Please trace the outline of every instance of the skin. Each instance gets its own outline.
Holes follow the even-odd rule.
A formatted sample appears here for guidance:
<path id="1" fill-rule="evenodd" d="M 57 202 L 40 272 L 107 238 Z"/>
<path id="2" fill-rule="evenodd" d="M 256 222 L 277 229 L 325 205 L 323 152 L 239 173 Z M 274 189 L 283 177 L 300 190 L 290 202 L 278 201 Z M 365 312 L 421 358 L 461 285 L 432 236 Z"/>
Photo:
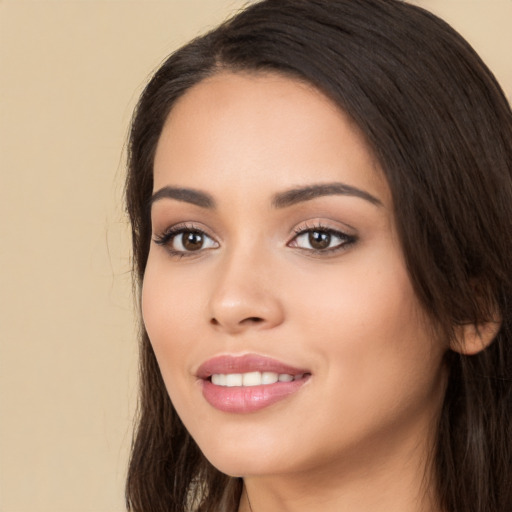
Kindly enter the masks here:
<path id="1" fill-rule="evenodd" d="M 253 511 L 406 512 L 436 511 L 428 463 L 434 429 L 447 383 L 443 358 L 447 345 L 436 338 L 415 297 L 395 230 L 391 194 L 377 162 L 355 125 L 325 96 L 306 84 L 274 74 L 234 74 L 225 72 L 205 80 L 188 91 L 172 109 L 158 143 L 154 167 L 154 193 L 167 186 L 191 188 L 211 195 L 217 207 L 205 208 L 182 199 L 162 198 L 153 201 L 151 217 L 155 239 L 177 224 L 205 232 L 204 245 L 183 255 L 181 234 L 163 245 L 152 242 L 143 285 L 143 317 L 167 388 L 177 412 L 207 458 L 224 473 L 244 477 L 245 489 L 239 511 L 249 511 L 248 493 Z M 216 355 L 262 354 L 296 367 L 307 368 L 312 375 L 299 391 L 271 406 L 249 414 L 219 412 L 204 400 L 196 373 L 199 366 Z M 304 186 L 342 182 L 373 196 L 375 202 L 356 195 L 331 194 L 277 208 L 271 204 L 275 194 Z M 340 250 L 313 252 L 307 235 L 314 228 L 346 232 L 351 242 L 331 236 L 331 244 Z"/>

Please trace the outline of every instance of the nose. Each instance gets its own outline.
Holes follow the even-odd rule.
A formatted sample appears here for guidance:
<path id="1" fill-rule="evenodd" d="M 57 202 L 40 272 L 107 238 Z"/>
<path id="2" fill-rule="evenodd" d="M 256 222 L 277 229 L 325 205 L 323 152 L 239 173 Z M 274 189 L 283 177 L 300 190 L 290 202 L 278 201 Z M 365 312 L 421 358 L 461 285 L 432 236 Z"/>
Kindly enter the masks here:
<path id="1" fill-rule="evenodd" d="M 217 329 L 222 330 L 229 334 L 237 334 L 252 329 L 269 329 L 280 325 L 284 320 L 284 308 L 279 296 L 278 289 L 279 285 L 273 277 L 272 267 L 260 257 L 233 254 L 230 258 L 224 261 L 217 270 L 213 292 L 210 299 L 209 306 L 210 324 Z"/>

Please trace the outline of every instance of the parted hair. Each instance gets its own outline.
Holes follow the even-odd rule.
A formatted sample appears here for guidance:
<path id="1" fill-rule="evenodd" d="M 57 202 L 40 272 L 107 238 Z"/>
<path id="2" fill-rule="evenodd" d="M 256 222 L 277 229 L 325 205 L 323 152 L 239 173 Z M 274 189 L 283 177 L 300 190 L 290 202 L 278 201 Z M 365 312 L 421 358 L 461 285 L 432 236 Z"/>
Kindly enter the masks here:
<path id="1" fill-rule="evenodd" d="M 458 326 L 469 324 L 480 326 L 489 321 L 502 322 L 496 338 L 485 350 L 470 356 L 451 350 L 446 354 L 449 377 L 432 455 L 433 487 L 443 512 L 511 512 L 512 502 L 512 116 L 508 101 L 491 72 L 467 42 L 446 23 L 421 8 L 396 0 L 265 0 L 251 5 L 215 29 L 192 41 L 171 55 L 151 78 L 138 103 L 131 126 L 126 187 L 127 208 L 132 228 L 134 275 L 139 295 L 151 239 L 149 199 L 153 190 L 153 155 L 165 121 L 175 102 L 199 81 L 224 70 L 235 72 L 273 72 L 307 82 L 324 93 L 356 122 L 379 162 L 391 190 L 395 220 L 410 279 L 418 298 L 436 331 L 454 343 Z M 168 396 L 148 336 L 140 322 L 140 398 L 126 488 L 127 509 L 132 512 L 236 512 L 242 489 L 242 480 L 222 474 L 207 461 L 177 415 Z"/>

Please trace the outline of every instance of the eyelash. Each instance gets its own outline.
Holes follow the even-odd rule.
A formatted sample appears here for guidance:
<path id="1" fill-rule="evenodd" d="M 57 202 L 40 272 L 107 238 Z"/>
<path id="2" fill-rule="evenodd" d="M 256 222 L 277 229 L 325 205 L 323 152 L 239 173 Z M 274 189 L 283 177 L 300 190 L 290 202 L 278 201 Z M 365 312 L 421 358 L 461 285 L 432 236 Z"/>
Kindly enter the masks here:
<path id="1" fill-rule="evenodd" d="M 347 249 L 357 241 L 357 237 L 328 227 L 319 223 L 312 226 L 306 224 L 298 227 L 294 231 L 295 235 L 287 245 L 314 255 L 330 255 Z M 164 246 L 170 254 L 174 257 L 180 258 L 193 256 L 206 250 L 214 247 L 201 248 L 196 251 L 177 250 L 172 247 L 172 242 L 180 235 L 186 233 L 194 233 L 210 240 L 214 242 L 218 248 L 218 243 L 203 230 L 191 224 L 179 224 L 169 228 L 159 235 L 155 235 L 153 241 L 158 245 Z M 321 249 L 299 247 L 295 245 L 289 245 L 296 242 L 301 237 L 315 232 L 325 234 L 339 239 L 340 243 L 334 246 Z"/>

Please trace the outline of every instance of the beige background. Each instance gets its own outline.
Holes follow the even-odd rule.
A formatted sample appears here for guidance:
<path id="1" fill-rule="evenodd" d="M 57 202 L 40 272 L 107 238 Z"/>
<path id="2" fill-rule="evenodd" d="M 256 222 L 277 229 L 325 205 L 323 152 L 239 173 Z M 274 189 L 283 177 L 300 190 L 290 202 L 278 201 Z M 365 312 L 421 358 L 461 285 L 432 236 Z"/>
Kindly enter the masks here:
<path id="1" fill-rule="evenodd" d="M 0 512 L 123 512 L 123 485 L 136 392 L 136 343 L 129 271 L 129 238 L 121 200 L 124 169 L 124 144 L 131 111 L 148 75 L 171 49 L 219 21 L 243 4 L 242 0 L 53 0 L 0 0 L 0 477 Z M 427 0 L 418 2 L 444 17 L 469 39 L 498 76 L 510 99 L 512 95 L 512 0 Z"/>

